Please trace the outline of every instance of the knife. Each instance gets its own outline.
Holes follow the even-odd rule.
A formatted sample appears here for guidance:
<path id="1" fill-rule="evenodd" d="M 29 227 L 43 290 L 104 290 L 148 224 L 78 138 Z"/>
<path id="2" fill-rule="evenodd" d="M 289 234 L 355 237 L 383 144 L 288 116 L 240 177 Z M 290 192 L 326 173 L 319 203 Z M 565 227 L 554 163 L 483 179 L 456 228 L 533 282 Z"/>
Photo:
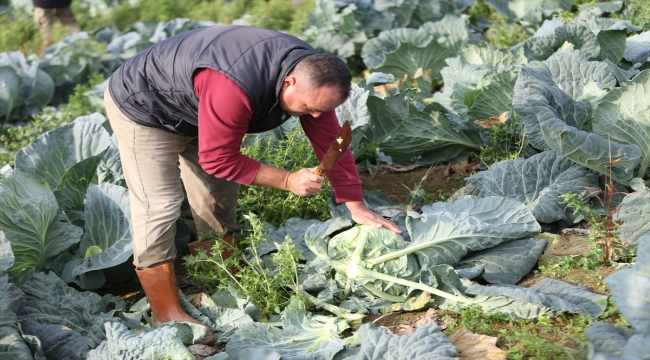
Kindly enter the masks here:
<path id="1" fill-rule="evenodd" d="M 319 176 L 323 176 L 324 172 L 333 169 L 350 145 L 352 135 L 349 121 L 345 121 L 343 125 L 319 165 L 313 172 Z"/>

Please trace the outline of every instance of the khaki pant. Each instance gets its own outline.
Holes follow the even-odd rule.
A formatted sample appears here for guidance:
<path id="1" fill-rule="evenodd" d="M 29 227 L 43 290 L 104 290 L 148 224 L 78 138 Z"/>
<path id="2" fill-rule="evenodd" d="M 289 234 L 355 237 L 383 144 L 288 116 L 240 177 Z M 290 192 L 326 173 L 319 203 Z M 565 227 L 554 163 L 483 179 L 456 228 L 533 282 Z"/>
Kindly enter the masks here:
<path id="1" fill-rule="evenodd" d="M 42 47 L 41 51 L 50 46 L 53 40 L 52 35 L 52 28 L 54 24 L 56 16 L 63 26 L 69 28 L 72 34 L 77 34 L 80 30 L 76 23 L 76 20 L 70 8 L 71 7 L 47 8 L 34 7 L 34 19 L 39 28 L 42 39 L 41 47 Z"/>
<path id="2" fill-rule="evenodd" d="M 228 230 L 236 230 L 236 208 L 239 191 L 239 184 L 215 177 L 206 173 L 201 167 L 198 161 L 198 138 L 179 135 L 166 130 L 140 125 L 126 117 L 113 101 L 107 88 L 104 95 L 108 119 L 117 138 L 125 179 L 129 189 L 134 237 L 133 247 L 135 267 L 148 268 L 157 266 L 175 259 L 176 253 L 174 242 L 176 231 L 175 221 L 180 217 L 180 209 L 184 196 L 180 179 L 182 178 L 198 231 L 210 231 L 216 234 L 220 234 Z"/>

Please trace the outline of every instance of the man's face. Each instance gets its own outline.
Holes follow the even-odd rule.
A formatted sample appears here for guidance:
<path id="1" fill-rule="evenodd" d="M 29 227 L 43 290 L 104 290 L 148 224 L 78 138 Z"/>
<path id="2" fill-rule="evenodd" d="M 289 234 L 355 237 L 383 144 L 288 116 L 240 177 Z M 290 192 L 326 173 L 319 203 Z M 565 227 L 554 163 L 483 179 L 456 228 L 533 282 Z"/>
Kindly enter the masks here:
<path id="1" fill-rule="evenodd" d="M 279 97 L 279 101 L 280 107 L 290 115 L 298 117 L 304 115 L 310 114 L 316 119 L 323 113 L 334 109 L 343 103 L 339 98 L 338 91 L 335 87 L 322 87 L 318 88 L 307 85 L 306 82 L 291 76 L 287 76 L 284 81 Z"/>

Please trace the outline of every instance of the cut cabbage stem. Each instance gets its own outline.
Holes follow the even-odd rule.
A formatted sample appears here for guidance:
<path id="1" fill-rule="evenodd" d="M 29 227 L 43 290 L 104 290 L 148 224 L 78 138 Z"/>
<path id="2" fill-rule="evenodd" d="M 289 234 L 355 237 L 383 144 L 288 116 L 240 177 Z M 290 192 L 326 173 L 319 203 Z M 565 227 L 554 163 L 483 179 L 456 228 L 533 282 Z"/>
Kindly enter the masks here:
<path id="1" fill-rule="evenodd" d="M 364 279 L 368 285 L 371 281 L 378 280 L 398 284 L 417 289 L 460 303 L 469 303 L 473 301 L 472 299 L 454 295 L 424 284 L 403 279 L 367 269 L 362 264 L 361 256 L 365 248 L 368 238 L 367 232 L 357 240 L 355 249 L 346 262 L 334 262 L 329 264 L 338 271 L 346 274 L 349 279 L 358 281 Z M 458 236 L 454 237 L 448 237 L 437 241 L 419 245 L 393 252 L 384 256 L 372 259 L 363 260 L 363 264 L 374 265 L 379 264 L 431 246 L 431 245 L 455 239 L 468 238 L 472 236 Z M 374 291 L 366 285 L 363 285 L 370 291 L 376 295 L 393 302 L 404 302 L 406 299 L 402 297 L 396 297 L 375 288 Z"/>
<path id="2" fill-rule="evenodd" d="M 402 256 L 406 255 L 431 247 L 436 244 L 442 243 L 453 240 L 462 239 L 468 239 L 476 236 L 472 236 L 462 235 L 460 236 L 455 236 L 443 238 L 407 247 L 403 249 L 392 252 L 372 259 L 368 259 L 364 260 L 365 263 L 373 266 L 379 264 L 398 258 Z M 486 238 L 490 237 L 495 238 L 500 238 L 497 236 L 481 235 L 480 238 Z"/>
<path id="3" fill-rule="evenodd" d="M 405 302 L 408 298 L 404 297 L 387 293 L 378 289 L 371 283 L 366 283 L 364 286 L 366 289 L 376 296 L 377 296 L 389 301 L 399 303 Z"/>
<path id="4" fill-rule="evenodd" d="M 643 159 L 640 166 L 637 176 L 637 177 L 642 178 L 644 177 L 650 164 L 650 153 L 648 153 Z"/>
<path id="5" fill-rule="evenodd" d="M 460 303 L 470 303 L 474 300 L 472 299 L 454 295 L 432 287 L 424 284 L 408 280 L 374 271 L 362 267 L 357 263 L 349 262 L 346 267 L 346 272 L 347 277 L 354 280 L 358 278 L 365 279 L 374 279 L 397 284 L 417 289 Z M 395 300 L 385 299 L 388 300 L 393 301 Z"/>
<path id="6" fill-rule="evenodd" d="M 325 302 L 312 295 L 307 292 L 301 287 L 300 290 L 300 296 L 308 301 L 313 305 L 321 308 L 332 313 L 338 317 L 348 320 L 354 320 L 363 318 L 363 315 L 357 314 L 353 314 L 351 310 L 341 308 L 331 304 Z"/>

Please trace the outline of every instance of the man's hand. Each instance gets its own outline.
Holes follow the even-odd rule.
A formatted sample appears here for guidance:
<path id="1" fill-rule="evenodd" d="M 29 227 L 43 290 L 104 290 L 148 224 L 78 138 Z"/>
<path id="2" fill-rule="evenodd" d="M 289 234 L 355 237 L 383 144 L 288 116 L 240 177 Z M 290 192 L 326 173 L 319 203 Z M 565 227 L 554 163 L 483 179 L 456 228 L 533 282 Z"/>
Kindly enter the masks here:
<path id="1" fill-rule="evenodd" d="M 292 173 L 287 178 L 287 186 L 288 190 L 299 196 L 313 195 L 319 192 L 324 183 L 324 177 L 314 174 L 313 172 L 316 168 L 308 169 L 304 168 Z"/>
<path id="2" fill-rule="evenodd" d="M 260 168 L 255 178 L 252 183 L 254 185 L 271 187 L 286 191 L 290 191 L 297 195 L 302 196 L 313 195 L 319 192 L 324 183 L 324 178 L 313 173 L 313 169 L 304 168 L 292 173 L 288 171 L 263 164 L 261 164 Z"/>
<path id="3" fill-rule="evenodd" d="M 366 207 L 362 201 L 356 201 L 352 202 L 346 202 L 346 205 L 351 212 L 352 218 L 356 223 L 371 226 L 378 228 L 384 227 L 397 233 L 402 234 L 401 229 L 394 223 L 373 212 Z"/>

